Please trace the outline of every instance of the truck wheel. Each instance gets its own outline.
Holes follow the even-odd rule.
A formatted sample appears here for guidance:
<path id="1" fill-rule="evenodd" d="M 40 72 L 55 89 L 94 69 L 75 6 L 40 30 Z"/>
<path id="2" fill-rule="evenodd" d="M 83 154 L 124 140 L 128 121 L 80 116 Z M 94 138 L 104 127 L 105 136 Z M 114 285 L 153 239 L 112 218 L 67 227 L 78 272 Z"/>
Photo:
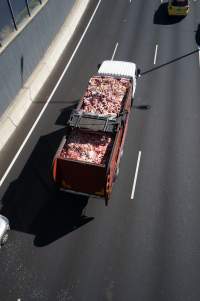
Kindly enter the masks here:
<path id="1" fill-rule="evenodd" d="M 119 172 L 119 165 L 116 170 L 116 172 L 114 176 L 113 182 L 115 182 L 117 179 Z"/>
<path id="2" fill-rule="evenodd" d="M 116 176 L 118 176 L 119 172 L 119 167 L 118 165 L 116 172 Z"/>
<path id="3" fill-rule="evenodd" d="M 109 190 L 108 195 L 107 193 L 106 206 L 108 206 L 108 203 L 110 199 L 111 196 L 112 186 Z"/>
<path id="4" fill-rule="evenodd" d="M 8 238 L 8 232 L 5 232 L 5 233 L 2 238 L 1 243 L 1 245 L 3 245 L 7 242 Z"/>
<path id="5" fill-rule="evenodd" d="M 133 105 L 133 96 L 131 99 L 131 108 Z"/>

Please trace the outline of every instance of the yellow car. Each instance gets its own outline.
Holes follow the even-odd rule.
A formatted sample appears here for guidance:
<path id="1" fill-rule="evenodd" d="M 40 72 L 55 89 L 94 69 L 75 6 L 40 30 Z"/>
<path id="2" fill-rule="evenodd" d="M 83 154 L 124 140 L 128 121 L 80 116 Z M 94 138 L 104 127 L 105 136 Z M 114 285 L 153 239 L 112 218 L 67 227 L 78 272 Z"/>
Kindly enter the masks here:
<path id="1" fill-rule="evenodd" d="M 171 16 L 186 16 L 188 14 L 189 10 L 189 0 L 169 0 L 168 5 L 168 15 Z"/>

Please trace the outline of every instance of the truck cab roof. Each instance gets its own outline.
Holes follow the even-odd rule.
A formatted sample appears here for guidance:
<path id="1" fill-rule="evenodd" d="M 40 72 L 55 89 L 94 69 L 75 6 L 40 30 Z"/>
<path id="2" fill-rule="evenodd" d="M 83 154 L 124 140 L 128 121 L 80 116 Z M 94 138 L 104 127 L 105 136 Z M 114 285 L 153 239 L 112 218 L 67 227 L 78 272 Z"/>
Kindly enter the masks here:
<path id="1" fill-rule="evenodd" d="M 131 62 L 117 61 L 109 60 L 105 60 L 107 61 L 103 61 L 98 71 L 98 74 L 103 75 L 108 75 L 122 77 L 130 77 L 134 79 L 135 79 L 136 69 L 136 64 Z"/>

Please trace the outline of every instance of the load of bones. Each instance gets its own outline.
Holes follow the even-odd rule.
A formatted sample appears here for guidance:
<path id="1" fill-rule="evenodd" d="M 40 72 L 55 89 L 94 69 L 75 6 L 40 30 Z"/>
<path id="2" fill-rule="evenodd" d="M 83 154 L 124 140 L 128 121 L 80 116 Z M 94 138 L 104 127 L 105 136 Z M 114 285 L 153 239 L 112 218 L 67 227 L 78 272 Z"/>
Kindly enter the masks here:
<path id="1" fill-rule="evenodd" d="M 118 79 L 107 76 L 105 77 L 95 76 L 90 79 L 89 84 L 85 93 L 80 111 L 97 115 L 118 116 L 116 115 L 120 113 L 124 96 L 129 86 L 130 82 L 129 80 L 124 78 Z M 72 131 L 67 140 L 62 150 L 61 155 L 64 158 L 83 161 L 98 164 L 104 164 L 106 160 L 108 154 L 111 149 L 112 143 L 112 135 L 107 133 L 93 133 L 85 132 L 77 129 Z"/>

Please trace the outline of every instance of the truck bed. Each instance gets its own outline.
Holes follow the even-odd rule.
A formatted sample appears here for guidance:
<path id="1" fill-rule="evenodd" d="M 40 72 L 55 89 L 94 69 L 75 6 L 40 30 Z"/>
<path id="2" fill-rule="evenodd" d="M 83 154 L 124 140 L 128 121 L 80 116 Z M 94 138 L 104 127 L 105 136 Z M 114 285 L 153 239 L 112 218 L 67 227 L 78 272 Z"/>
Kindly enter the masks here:
<path id="1" fill-rule="evenodd" d="M 91 132 L 85 131 L 78 129 L 74 129 L 69 135 L 61 152 L 60 155 L 63 159 L 68 159 L 91 163 L 103 165 L 106 163 L 112 148 L 113 141 L 113 137 L 110 133 L 96 132 Z"/>
<path id="2" fill-rule="evenodd" d="M 103 133 L 95 133 L 78 129 L 73 130 L 69 127 L 69 131 L 62 141 L 53 161 L 53 173 L 54 179 L 60 188 L 86 194 L 100 196 L 105 196 L 108 167 L 112 157 L 114 144 L 118 133 L 111 134 Z"/>
<path id="3" fill-rule="evenodd" d="M 79 104 L 77 109 L 86 113 L 90 113 L 98 115 L 109 115 L 115 117 L 121 112 L 123 111 L 125 105 L 126 95 L 132 87 L 131 80 L 130 78 L 117 78 L 110 76 L 95 75 L 90 79 L 85 93 Z"/>

